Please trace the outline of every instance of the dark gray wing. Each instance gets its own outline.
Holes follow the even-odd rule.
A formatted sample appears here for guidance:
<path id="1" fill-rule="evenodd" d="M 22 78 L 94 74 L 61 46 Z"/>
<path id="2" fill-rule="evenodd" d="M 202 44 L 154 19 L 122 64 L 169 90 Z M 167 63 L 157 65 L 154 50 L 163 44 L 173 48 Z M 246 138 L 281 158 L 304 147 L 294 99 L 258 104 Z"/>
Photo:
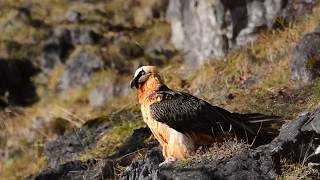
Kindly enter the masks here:
<path id="1" fill-rule="evenodd" d="M 268 116 L 260 114 L 247 114 L 231 113 L 226 110 L 216 106 L 213 106 L 207 102 L 189 94 L 181 92 L 176 92 L 169 89 L 168 90 L 155 92 L 155 95 L 161 98 L 161 101 L 155 103 L 150 106 L 150 110 L 152 118 L 158 121 L 166 124 L 177 131 L 184 133 L 189 131 L 198 132 L 209 134 L 216 136 L 222 135 L 231 131 L 242 137 L 248 138 L 248 136 L 255 136 L 258 130 L 268 130 L 264 125 L 261 129 L 262 123 L 268 125 L 274 121 L 278 121 L 280 118 L 273 116 Z"/>
<path id="2" fill-rule="evenodd" d="M 189 94 L 180 92 L 168 91 L 159 91 L 155 95 L 161 97 L 162 101 L 154 103 L 150 107 L 151 117 L 158 121 L 166 124 L 178 131 L 184 133 L 190 131 L 206 133 L 214 133 L 217 135 L 229 131 L 231 128 L 231 126 L 244 126 L 244 124 L 233 119 L 232 114 L 226 110 L 210 104 L 209 103 Z"/>

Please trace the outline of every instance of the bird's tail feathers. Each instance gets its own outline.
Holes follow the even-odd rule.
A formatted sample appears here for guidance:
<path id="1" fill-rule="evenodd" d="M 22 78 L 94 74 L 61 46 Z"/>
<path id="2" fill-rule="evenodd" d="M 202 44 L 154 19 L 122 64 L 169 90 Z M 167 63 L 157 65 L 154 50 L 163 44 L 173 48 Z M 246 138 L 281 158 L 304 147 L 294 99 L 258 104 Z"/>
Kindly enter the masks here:
<path id="1" fill-rule="evenodd" d="M 234 118 L 239 119 L 247 126 L 255 132 L 259 129 L 262 132 L 260 133 L 274 134 L 278 134 L 278 132 L 280 128 L 283 123 L 283 121 L 281 121 L 281 117 L 278 116 L 266 115 L 258 113 L 253 113 L 243 114 L 233 113 Z"/>

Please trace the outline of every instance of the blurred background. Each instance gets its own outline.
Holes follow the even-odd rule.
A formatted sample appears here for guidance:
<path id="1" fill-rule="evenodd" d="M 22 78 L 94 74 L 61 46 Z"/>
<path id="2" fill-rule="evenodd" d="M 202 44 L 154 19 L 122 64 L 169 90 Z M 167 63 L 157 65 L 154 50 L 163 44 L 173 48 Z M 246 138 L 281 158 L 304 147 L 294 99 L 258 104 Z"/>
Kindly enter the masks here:
<path id="1" fill-rule="evenodd" d="M 129 89 L 129 82 L 135 70 L 142 65 L 155 65 L 159 67 L 166 83 L 172 89 L 185 91 L 232 111 L 247 112 L 256 112 L 278 115 L 290 120 L 302 112 L 315 108 L 320 102 L 320 83 L 317 79 L 319 72 L 318 68 L 320 40 L 317 27 L 320 21 L 320 11 L 317 0 L 263 0 L 202 0 L 33 0 L 0 0 L 0 179 L 21 179 L 49 167 L 73 160 L 101 159 L 115 153 L 135 129 L 145 126 L 142 121 L 134 90 Z M 79 143 L 73 132 L 81 133 Z"/>

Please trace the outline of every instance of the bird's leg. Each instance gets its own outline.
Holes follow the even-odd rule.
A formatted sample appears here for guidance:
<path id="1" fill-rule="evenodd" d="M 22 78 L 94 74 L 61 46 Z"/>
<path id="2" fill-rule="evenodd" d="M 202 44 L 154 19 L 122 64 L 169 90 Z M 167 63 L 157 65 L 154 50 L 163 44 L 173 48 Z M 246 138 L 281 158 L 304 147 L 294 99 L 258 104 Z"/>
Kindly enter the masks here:
<path id="1" fill-rule="evenodd" d="M 172 163 L 176 162 L 177 159 L 174 157 L 167 157 L 164 162 L 160 163 L 159 166 L 160 167 L 167 166 L 165 165 L 174 164 Z"/>
<path id="2" fill-rule="evenodd" d="M 163 144 L 162 149 L 163 156 L 165 157 L 165 161 L 159 164 L 159 167 L 162 167 L 167 165 L 170 164 L 174 163 L 177 159 L 172 156 L 170 156 L 168 150 L 168 146 L 167 144 Z"/>

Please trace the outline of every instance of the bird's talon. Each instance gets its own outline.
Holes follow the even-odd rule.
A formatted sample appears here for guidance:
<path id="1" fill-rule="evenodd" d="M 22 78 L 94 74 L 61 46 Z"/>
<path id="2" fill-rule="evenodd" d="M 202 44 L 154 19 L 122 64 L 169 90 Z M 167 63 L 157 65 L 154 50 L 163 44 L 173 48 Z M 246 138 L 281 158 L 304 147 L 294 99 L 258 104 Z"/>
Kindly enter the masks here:
<path id="1" fill-rule="evenodd" d="M 168 158 L 163 162 L 159 164 L 159 167 L 162 167 L 173 164 L 175 161 L 176 163 L 176 158 L 170 157 Z"/>

